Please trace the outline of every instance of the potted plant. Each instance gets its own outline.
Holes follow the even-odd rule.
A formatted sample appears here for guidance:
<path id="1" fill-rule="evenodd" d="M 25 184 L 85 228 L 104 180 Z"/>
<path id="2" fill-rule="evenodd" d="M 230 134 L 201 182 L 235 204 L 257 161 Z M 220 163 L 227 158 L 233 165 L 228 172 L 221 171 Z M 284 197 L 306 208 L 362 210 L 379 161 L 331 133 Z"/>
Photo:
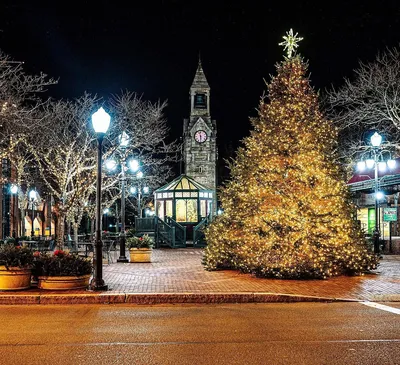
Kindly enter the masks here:
<path id="1" fill-rule="evenodd" d="M 153 243 L 152 239 L 146 234 L 141 237 L 132 236 L 134 237 L 128 237 L 126 242 L 130 252 L 130 262 L 142 263 L 147 262 L 151 262 L 151 255 L 152 251 Z"/>
<path id="2" fill-rule="evenodd" d="M 38 279 L 38 288 L 42 289 L 59 290 L 74 289 L 87 288 L 89 284 L 89 280 L 91 276 L 93 267 L 90 259 L 78 256 L 76 253 L 71 253 L 61 250 L 57 250 L 52 253 L 45 253 L 35 252 L 34 259 L 33 273 Z"/>
<path id="3" fill-rule="evenodd" d="M 31 271 L 34 257 L 32 252 L 29 248 L 17 246 L 11 243 L 4 243 L 0 245 L 0 290 L 20 290 L 30 288 Z"/>

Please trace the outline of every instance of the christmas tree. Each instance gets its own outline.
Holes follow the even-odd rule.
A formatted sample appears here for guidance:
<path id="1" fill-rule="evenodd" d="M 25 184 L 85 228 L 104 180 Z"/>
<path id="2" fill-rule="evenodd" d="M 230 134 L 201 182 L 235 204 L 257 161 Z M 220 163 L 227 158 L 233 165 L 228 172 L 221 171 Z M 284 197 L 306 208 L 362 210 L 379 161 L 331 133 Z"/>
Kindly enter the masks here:
<path id="1" fill-rule="evenodd" d="M 283 278 L 323 278 L 344 274 L 357 274 L 376 267 L 377 259 L 368 247 L 361 229 L 353 219 L 353 207 L 335 155 L 337 132 L 331 122 L 325 119 L 319 109 L 318 98 L 307 77 L 307 66 L 300 56 L 293 55 L 299 39 L 290 30 L 283 44 L 287 50 L 287 56 L 277 67 L 277 74 L 268 86 L 269 103 L 262 98 L 259 106 L 258 117 L 252 120 L 253 129 L 250 136 L 243 140 L 243 147 L 239 148 L 236 159 L 231 163 L 231 179 L 222 190 L 220 197 L 224 212 L 206 230 L 207 245 L 203 262 L 208 270 L 231 268 L 253 273 L 259 276 Z"/>

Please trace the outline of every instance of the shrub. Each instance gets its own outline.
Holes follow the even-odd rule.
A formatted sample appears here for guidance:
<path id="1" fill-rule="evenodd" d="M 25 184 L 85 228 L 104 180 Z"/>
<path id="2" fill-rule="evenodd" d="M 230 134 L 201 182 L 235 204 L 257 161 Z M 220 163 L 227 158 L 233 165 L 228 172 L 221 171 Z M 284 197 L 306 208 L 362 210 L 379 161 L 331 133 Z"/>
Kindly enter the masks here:
<path id="1" fill-rule="evenodd" d="M 24 247 L 16 246 L 12 243 L 5 243 L 0 246 L 0 266 L 4 266 L 8 269 L 11 267 L 27 268 L 31 268 L 33 263 L 34 258 L 32 251 L 28 247 Z"/>
<path id="2" fill-rule="evenodd" d="M 52 254 L 35 252 L 34 257 L 34 261 L 33 274 L 36 276 L 78 276 L 90 274 L 92 273 L 93 266 L 91 260 L 88 258 L 81 257 L 74 253 L 68 253 L 61 250 L 57 250 Z"/>
<path id="3" fill-rule="evenodd" d="M 151 238 L 146 234 L 141 237 L 135 237 L 137 236 L 127 238 L 126 244 L 129 249 L 134 248 L 152 248 L 153 244 L 153 242 Z"/>

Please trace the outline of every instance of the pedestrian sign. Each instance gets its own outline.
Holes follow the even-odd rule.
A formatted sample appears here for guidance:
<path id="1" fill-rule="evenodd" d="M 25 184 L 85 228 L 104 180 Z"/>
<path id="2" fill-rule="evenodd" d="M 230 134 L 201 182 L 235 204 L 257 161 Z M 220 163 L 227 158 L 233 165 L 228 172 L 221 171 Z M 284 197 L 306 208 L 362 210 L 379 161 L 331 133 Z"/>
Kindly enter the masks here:
<path id="1" fill-rule="evenodd" d="M 383 208 L 383 221 L 397 221 L 397 208 L 390 208 L 387 207 Z"/>

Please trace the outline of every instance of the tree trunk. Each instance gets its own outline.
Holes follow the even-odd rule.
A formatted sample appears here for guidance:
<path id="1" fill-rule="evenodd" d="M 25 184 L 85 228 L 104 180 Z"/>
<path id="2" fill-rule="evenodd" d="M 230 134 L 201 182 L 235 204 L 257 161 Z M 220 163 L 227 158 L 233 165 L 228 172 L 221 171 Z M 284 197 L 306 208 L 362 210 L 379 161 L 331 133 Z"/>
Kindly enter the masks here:
<path id="1" fill-rule="evenodd" d="M 95 227 L 95 219 L 93 218 L 91 218 L 91 236 L 94 237 Z"/>
<path id="2" fill-rule="evenodd" d="M 57 230 L 56 241 L 58 249 L 63 249 L 64 245 L 64 241 L 65 225 L 65 214 L 59 213 L 59 215 L 57 221 Z"/>
<path id="3" fill-rule="evenodd" d="M 20 236 L 26 236 L 25 227 L 25 209 L 21 209 L 21 232 Z"/>
<path id="4" fill-rule="evenodd" d="M 76 253 L 78 250 L 78 232 L 79 224 L 75 222 L 73 224 L 74 242 Z"/>
<path id="5" fill-rule="evenodd" d="M 118 203 L 116 203 L 116 213 L 115 217 L 116 215 L 115 231 L 116 235 L 118 235 L 119 230 L 119 226 L 120 216 L 118 210 Z"/>

